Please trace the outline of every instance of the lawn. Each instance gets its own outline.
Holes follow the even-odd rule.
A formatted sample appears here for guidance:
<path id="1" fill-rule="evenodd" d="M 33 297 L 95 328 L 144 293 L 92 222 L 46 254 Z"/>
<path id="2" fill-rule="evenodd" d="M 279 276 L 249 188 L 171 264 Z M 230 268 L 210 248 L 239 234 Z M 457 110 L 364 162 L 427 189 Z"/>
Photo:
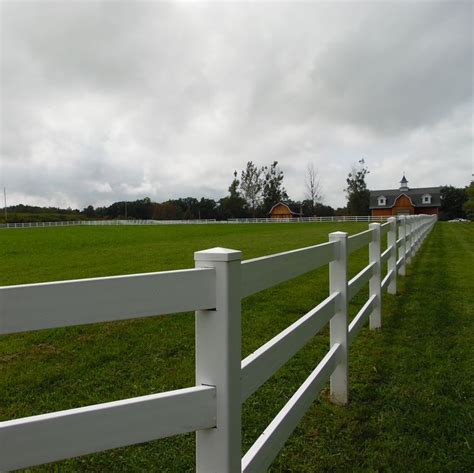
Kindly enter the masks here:
<path id="1" fill-rule="evenodd" d="M 472 395 L 473 337 L 472 332 L 473 225 L 437 224 L 402 280 L 398 296 L 385 296 L 383 331 L 375 333 L 364 329 L 352 347 L 350 371 L 351 404 L 341 408 L 328 404 L 324 390 L 273 464 L 272 471 L 298 472 L 327 471 L 472 471 Z M 4 420 L 190 386 L 194 384 L 194 314 L 185 314 L 3 336 L 0 340 L 0 419 Z M 245 259 L 327 241 L 327 233 L 340 229 L 353 234 L 367 228 L 367 224 L 315 224 L 166 226 L 162 227 L 77 227 L 0 230 L 0 285 L 5 285 L 185 268 L 193 266 L 193 252 L 219 245 L 242 250 Z M 327 296 L 327 267 L 243 300 L 243 357 L 257 348 Z M 33 469 L 37 471 L 194 471 L 194 435 L 190 434 L 96 454 Z M 324 330 L 243 405 L 243 452 L 248 448 L 319 361 L 328 348 L 328 333 Z M 367 249 L 361 250 L 351 256 L 350 271 L 352 276 L 367 263 Z M 362 290 L 350 308 L 353 315 L 368 293 Z"/>

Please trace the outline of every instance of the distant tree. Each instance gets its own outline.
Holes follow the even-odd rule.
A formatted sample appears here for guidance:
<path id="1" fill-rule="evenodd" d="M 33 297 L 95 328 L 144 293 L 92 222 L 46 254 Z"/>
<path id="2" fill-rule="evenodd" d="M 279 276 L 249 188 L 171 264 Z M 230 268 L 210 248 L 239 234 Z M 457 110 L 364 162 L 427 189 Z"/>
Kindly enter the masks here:
<path id="1" fill-rule="evenodd" d="M 301 202 L 301 211 L 305 217 L 310 217 L 315 215 L 313 202 L 309 199 L 306 199 Z"/>
<path id="2" fill-rule="evenodd" d="M 464 204 L 463 209 L 464 210 L 466 215 L 469 220 L 474 221 L 474 181 L 471 181 L 470 186 L 466 188 L 467 200 Z"/>
<path id="3" fill-rule="evenodd" d="M 307 165 L 306 172 L 305 184 L 306 190 L 306 196 L 307 200 L 311 203 L 310 213 L 314 214 L 314 208 L 318 202 L 320 202 L 322 198 L 320 181 L 318 177 L 318 174 L 312 163 Z"/>
<path id="4" fill-rule="evenodd" d="M 181 208 L 177 205 L 170 201 L 166 201 L 168 202 L 154 204 L 153 207 L 152 218 L 155 220 L 179 220 L 183 218 L 183 212 Z"/>
<path id="5" fill-rule="evenodd" d="M 127 216 L 133 218 L 142 220 L 151 219 L 153 210 L 153 205 L 149 196 L 132 202 L 127 202 Z M 125 216 L 125 205 L 119 207 L 118 211 L 120 216 Z"/>
<path id="6" fill-rule="evenodd" d="M 350 215 L 369 215 L 369 210 L 370 194 L 365 181 L 367 175 L 370 172 L 365 164 L 364 159 L 360 159 L 356 165 L 353 165 L 346 179 L 347 187 L 343 190 L 346 192 L 347 200 L 347 213 Z"/>
<path id="7" fill-rule="evenodd" d="M 251 211 L 253 216 L 255 216 L 257 207 L 261 200 L 264 181 L 263 182 L 262 176 L 263 168 L 259 168 L 254 165 L 252 161 L 248 161 L 246 168 L 241 174 L 240 188 L 242 195 Z"/>
<path id="8" fill-rule="evenodd" d="M 448 220 L 456 218 L 464 218 L 466 214 L 463 207 L 468 198 L 466 189 L 460 188 L 456 188 L 452 186 L 443 186 L 440 191 L 441 203 L 440 216 L 440 220 Z"/>
<path id="9" fill-rule="evenodd" d="M 83 212 L 82 212 L 86 217 L 91 218 L 95 217 L 96 215 L 94 208 L 92 205 L 87 206 L 89 207 L 84 208 Z"/>
<path id="10" fill-rule="evenodd" d="M 240 182 L 237 178 L 238 173 L 235 169 L 233 176 L 234 174 L 234 178 L 231 184 L 228 189 L 230 198 L 235 198 L 240 197 L 239 187 L 240 183 Z"/>
<path id="11" fill-rule="evenodd" d="M 268 213 L 272 206 L 281 201 L 288 199 L 288 195 L 283 185 L 284 173 L 278 166 L 278 162 L 274 161 L 270 167 L 264 166 L 263 201 L 263 209 L 264 213 Z"/>
<path id="12" fill-rule="evenodd" d="M 221 219 L 238 218 L 247 217 L 246 200 L 241 195 L 239 190 L 240 182 L 237 178 L 238 173 L 234 170 L 234 178 L 228 189 L 229 195 L 219 200 L 219 205 L 217 211 L 217 218 Z"/>
<path id="13" fill-rule="evenodd" d="M 216 214 L 217 202 L 212 199 L 202 197 L 199 202 L 198 211 L 198 219 L 216 219 Z"/>
<path id="14" fill-rule="evenodd" d="M 177 213 L 177 219 L 183 219 L 187 220 L 192 219 L 199 219 L 199 202 L 196 198 L 190 197 L 184 197 L 186 198 L 171 199 L 166 202 L 172 204 L 178 208 Z"/>
<path id="15" fill-rule="evenodd" d="M 315 208 L 314 206 L 315 215 L 318 216 L 334 216 L 335 214 L 335 209 L 328 205 L 324 205 L 321 203 L 316 203 Z"/>

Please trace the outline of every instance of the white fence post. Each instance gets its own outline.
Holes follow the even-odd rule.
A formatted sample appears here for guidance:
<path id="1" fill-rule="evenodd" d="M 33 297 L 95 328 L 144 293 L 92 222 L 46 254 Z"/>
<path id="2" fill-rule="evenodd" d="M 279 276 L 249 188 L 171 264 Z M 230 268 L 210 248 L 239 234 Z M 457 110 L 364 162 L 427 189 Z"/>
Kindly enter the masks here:
<path id="1" fill-rule="evenodd" d="M 241 471 L 241 304 L 241 252 L 222 248 L 215 248 L 195 253 L 196 267 L 216 268 L 216 310 L 196 311 L 196 385 L 215 385 L 217 394 L 216 428 L 196 431 L 196 471 L 202 473 L 233 473 Z"/>
<path id="2" fill-rule="evenodd" d="M 348 262 L 347 241 L 348 233 L 344 232 L 334 232 L 329 234 L 329 241 L 338 242 L 337 259 L 329 263 L 329 288 L 330 294 L 337 292 L 341 293 L 339 307 L 335 314 L 330 321 L 330 348 L 336 343 L 341 344 L 341 354 L 338 364 L 330 378 L 330 389 L 331 401 L 336 404 L 342 405 L 348 403 L 348 299 L 347 295 L 348 291 Z"/>
<path id="3" fill-rule="evenodd" d="M 399 258 L 402 258 L 402 262 L 399 271 L 399 275 L 405 276 L 406 274 L 406 220 L 406 216 L 401 216 L 400 219 L 401 219 L 399 229 L 399 238 L 402 239 L 398 254 Z"/>
<path id="4" fill-rule="evenodd" d="M 392 247 L 389 258 L 387 264 L 387 268 L 388 272 L 393 271 L 393 275 L 391 281 L 386 291 L 390 294 L 397 294 L 397 270 L 396 266 L 397 256 L 397 248 L 396 244 L 397 236 L 397 220 L 395 217 L 391 217 L 387 220 L 390 222 L 390 228 L 388 233 L 387 238 L 388 247 Z"/>
<path id="5" fill-rule="evenodd" d="M 413 242 L 413 246 L 414 250 L 413 251 L 413 255 L 415 255 L 417 251 L 418 243 L 418 235 L 419 219 L 416 215 L 414 218 L 413 227 L 414 225 Z"/>
<path id="6" fill-rule="evenodd" d="M 416 250 L 417 253 L 421 245 L 421 226 L 423 223 L 423 218 L 422 216 L 418 216 L 416 220 L 416 242 L 415 246 Z"/>
<path id="7" fill-rule="evenodd" d="M 375 299 L 373 309 L 370 315 L 370 319 L 369 325 L 372 330 L 381 328 L 382 295 L 381 284 L 381 234 L 380 223 L 370 223 L 369 228 L 372 232 L 372 240 L 369 244 L 369 263 L 375 263 L 374 272 L 369 281 L 369 297 L 376 295 Z"/>
<path id="8" fill-rule="evenodd" d="M 413 235 L 413 216 L 410 215 L 406 220 L 407 226 L 406 225 L 407 233 L 406 237 L 407 243 L 407 252 L 406 263 L 410 265 L 412 255 Z"/>

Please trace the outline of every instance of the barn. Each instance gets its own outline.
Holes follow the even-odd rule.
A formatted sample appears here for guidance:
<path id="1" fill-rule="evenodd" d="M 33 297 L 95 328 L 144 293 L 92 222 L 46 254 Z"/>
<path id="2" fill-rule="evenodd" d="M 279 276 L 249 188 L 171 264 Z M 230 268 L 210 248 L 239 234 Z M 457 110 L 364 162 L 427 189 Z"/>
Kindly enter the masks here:
<path id="1" fill-rule="evenodd" d="M 398 189 L 382 190 L 378 190 L 370 191 L 370 210 L 372 216 L 410 215 L 419 214 L 423 214 L 438 215 L 441 206 L 440 187 L 412 188 L 408 188 L 408 182 L 404 174 Z"/>
<path id="2" fill-rule="evenodd" d="M 279 202 L 272 207 L 269 213 L 270 218 L 275 219 L 289 219 L 293 218 L 302 217 L 302 213 L 294 211 L 286 204 L 282 202 Z"/>

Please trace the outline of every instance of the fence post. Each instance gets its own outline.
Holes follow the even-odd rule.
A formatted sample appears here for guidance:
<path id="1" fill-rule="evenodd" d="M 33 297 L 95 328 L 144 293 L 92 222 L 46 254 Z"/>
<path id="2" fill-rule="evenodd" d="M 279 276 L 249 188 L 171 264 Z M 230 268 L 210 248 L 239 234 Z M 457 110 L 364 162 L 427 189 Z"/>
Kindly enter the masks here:
<path id="1" fill-rule="evenodd" d="M 412 216 L 410 215 L 407 219 L 407 237 L 406 235 L 407 242 L 406 264 L 410 264 L 412 255 L 412 253 L 413 233 L 412 235 L 413 227 Z"/>
<path id="2" fill-rule="evenodd" d="M 413 255 L 414 257 L 417 251 L 417 245 L 418 225 L 418 219 L 415 215 L 413 218 L 413 237 L 412 241 L 413 249 Z"/>
<path id="3" fill-rule="evenodd" d="M 196 385 L 211 385 L 216 387 L 217 396 L 216 403 L 216 428 L 196 431 L 196 472 L 232 473 L 241 471 L 241 386 L 240 382 L 241 372 L 241 251 L 220 248 L 214 248 L 194 253 L 197 268 L 216 268 L 216 306 L 215 310 L 196 311 Z"/>
<path id="4" fill-rule="evenodd" d="M 342 405 L 347 404 L 348 400 L 348 302 L 347 294 L 348 288 L 348 272 L 347 233 L 338 231 L 329 234 L 329 241 L 337 242 L 338 246 L 337 251 L 337 258 L 329 263 L 329 288 L 330 294 L 337 292 L 341 293 L 339 307 L 335 314 L 330 321 L 330 344 L 331 348 L 335 343 L 341 344 L 341 354 L 338 364 L 330 378 L 330 391 L 331 401 L 336 404 Z"/>
<path id="5" fill-rule="evenodd" d="M 406 216 L 402 215 L 404 216 L 400 216 L 399 236 L 402 240 L 398 253 L 398 257 L 403 259 L 398 274 L 404 276 L 406 275 Z"/>
<path id="6" fill-rule="evenodd" d="M 370 279 L 369 284 L 369 297 L 376 295 L 375 299 L 373 309 L 370 315 L 370 320 L 369 325 L 372 330 L 381 328 L 382 293 L 381 288 L 381 234 L 380 223 L 370 223 L 369 228 L 372 232 L 372 240 L 369 244 L 369 263 L 375 263 L 374 273 Z"/>
<path id="7" fill-rule="evenodd" d="M 423 223 L 422 218 L 420 215 L 418 218 L 417 216 L 416 226 L 417 230 L 416 231 L 416 251 L 417 253 L 420 247 L 421 247 L 422 241 L 422 231 L 421 227 Z"/>
<path id="8" fill-rule="evenodd" d="M 397 294 L 397 270 L 396 266 L 397 256 L 397 248 L 396 244 L 397 238 L 397 220 L 395 217 L 391 217 L 387 220 L 390 222 L 390 228 L 388 233 L 387 238 L 388 247 L 392 247 L 389 258 L 387 264 L 387 269 L 389 273 L 393 269 L 393 274 L 392 279 L 386 291 L 390 294 Z"/>

